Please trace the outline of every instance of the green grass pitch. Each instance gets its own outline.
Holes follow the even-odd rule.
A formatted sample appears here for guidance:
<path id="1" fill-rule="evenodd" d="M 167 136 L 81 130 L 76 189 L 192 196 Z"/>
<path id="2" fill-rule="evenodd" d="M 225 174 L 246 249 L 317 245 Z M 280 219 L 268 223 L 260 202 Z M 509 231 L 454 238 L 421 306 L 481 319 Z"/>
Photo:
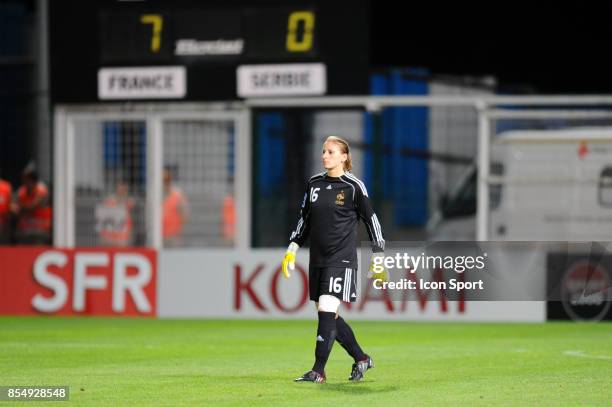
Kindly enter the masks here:
<path id="1" fill-rule="evenodd" d="M 368 322 L 354 321 L 352 325 L 364 349 L 373 356 L 377 367 L 367 373 L 364 382 L 352 383 L 347 381 L 352 361 L 337 343 L 334 347 L 327 368 L 327 384 L 293 383 L 292 379 L 309 369 L 313 361 L 316 321 L 159 320 L 147 319 L 31 317 L 0 317 L 0 385 L 66 385 L 70 387 L 70 402 L 86 405 L 155 405 L 318 406 L 475 405 L 609 405 L 612 401 L 612 323 L 482 324 L 452 323 Z"/>

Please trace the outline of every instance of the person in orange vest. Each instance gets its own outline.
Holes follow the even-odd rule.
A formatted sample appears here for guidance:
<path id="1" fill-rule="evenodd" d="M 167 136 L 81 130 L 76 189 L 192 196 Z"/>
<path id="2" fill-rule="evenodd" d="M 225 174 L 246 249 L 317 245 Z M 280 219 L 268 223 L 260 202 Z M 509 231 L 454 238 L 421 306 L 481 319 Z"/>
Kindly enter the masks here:
<path id="1" fill-rule="evenodd" d="M 224 198 L 222 206 L 222 232 L 223 238 L 226 243 L 233 244 L 235 239 L 236 223 L 236 218 L 235 201 L 233 195 L 229 192 Z"/>
<path id="2" fill-rule="evenodd" d="M 108 196 L 101 204 L 96 207 L 97 230 L 100 240 L 101 246 L 118 247 L 127 247 L 133 245 L 134 235 L 134 229 L 132 211 L 135 205 L 134 199 L 129 196 L 129 188 L 127 182 L 122 180 L 117 183 L 115 192 Z"/>
<path id="3" fill-rule="evenodd" d="M 51 234 L 52 212 L 49 202 L 49 192 L 47 187 L 43 182 L 39 180 L 38 172 L 33 164 L 29 164 L 24 170 L 22 174 L 22 181 L 23 185 L 17 190 L 17 200 L 13 207 L 13 211 L 18 218 L 17 222 L 16 235 L 18 244 L 43 245 L 50 244 L 51 240 Z"/>
<path id="4" fill-rule="evenodd" d="M 10 225 L 11 217 L 12 195 L 12 188 L 11 184 L 7 181 L 0 178 L 0 245 L 4 244 L 8 244 L 10 241 Z"/>
<path id="5" fill-rule="evenodd" d="M 183 243 L 183 229 L 189 214 L 189 207 L 188 200 L 182 189 L 172 184 L 172 172 L 170 168 L 166 167 L 163 172 L 163 191 L 164 195 L 163 202 L 163 237 L 164 247 L 180 247 Z"/>

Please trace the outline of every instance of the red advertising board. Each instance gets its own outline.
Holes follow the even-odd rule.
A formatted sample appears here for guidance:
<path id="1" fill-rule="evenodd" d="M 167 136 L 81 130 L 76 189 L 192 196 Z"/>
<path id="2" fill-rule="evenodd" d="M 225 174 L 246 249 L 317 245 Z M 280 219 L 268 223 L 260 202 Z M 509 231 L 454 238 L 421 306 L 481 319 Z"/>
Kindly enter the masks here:
<path id="1" fill-rule="evenodd" d="M 155 316 L 157 305 L 156 295 L 157 263 L 155 250 L 139 249 L 61 249 L 45 247 L 33 247 L 31 248 L 0 248 L 0 314 L 11 315 L 28 315 L 43 314 L 66 315 L 102 315 Z"/>

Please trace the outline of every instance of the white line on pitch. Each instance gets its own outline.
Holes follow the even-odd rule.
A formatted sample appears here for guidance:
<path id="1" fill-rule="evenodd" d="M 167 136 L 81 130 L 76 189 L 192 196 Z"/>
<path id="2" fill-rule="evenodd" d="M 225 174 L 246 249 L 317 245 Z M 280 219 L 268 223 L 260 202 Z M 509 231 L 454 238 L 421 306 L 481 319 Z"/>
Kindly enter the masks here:
<path id="1" fill-rule="evenodd" d="M 585 351 L 573 350 L 568 350 L 563 352 L 564 355 L 569 356 L 586 358 L 604 360 L 612 360 L 612 356 L 598 355 L 588 355 L 583 352 Z"/>

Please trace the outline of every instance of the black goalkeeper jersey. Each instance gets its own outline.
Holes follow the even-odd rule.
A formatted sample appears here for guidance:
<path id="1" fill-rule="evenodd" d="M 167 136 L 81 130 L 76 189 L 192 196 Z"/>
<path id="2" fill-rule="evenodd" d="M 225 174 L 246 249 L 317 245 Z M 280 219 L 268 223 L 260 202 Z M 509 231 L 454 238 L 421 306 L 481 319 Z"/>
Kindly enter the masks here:
<path id="1" fill-rule="evenodd" d="M 298 223 L 289 240 L 302 246 L 310 234 L 310 265 L 318 267 L 332 266 L 357 269 L 357 229 L 359 217 L 364 221 L 372 246 L 373 252 L 384 252 L 384 240 L 381 226 L 372 208 L 365 185 L 356 177 L 350 173 L 346 173 L 340 177 L 330 177 L 325 172 L 311 177 L 307 183 Z"/>

